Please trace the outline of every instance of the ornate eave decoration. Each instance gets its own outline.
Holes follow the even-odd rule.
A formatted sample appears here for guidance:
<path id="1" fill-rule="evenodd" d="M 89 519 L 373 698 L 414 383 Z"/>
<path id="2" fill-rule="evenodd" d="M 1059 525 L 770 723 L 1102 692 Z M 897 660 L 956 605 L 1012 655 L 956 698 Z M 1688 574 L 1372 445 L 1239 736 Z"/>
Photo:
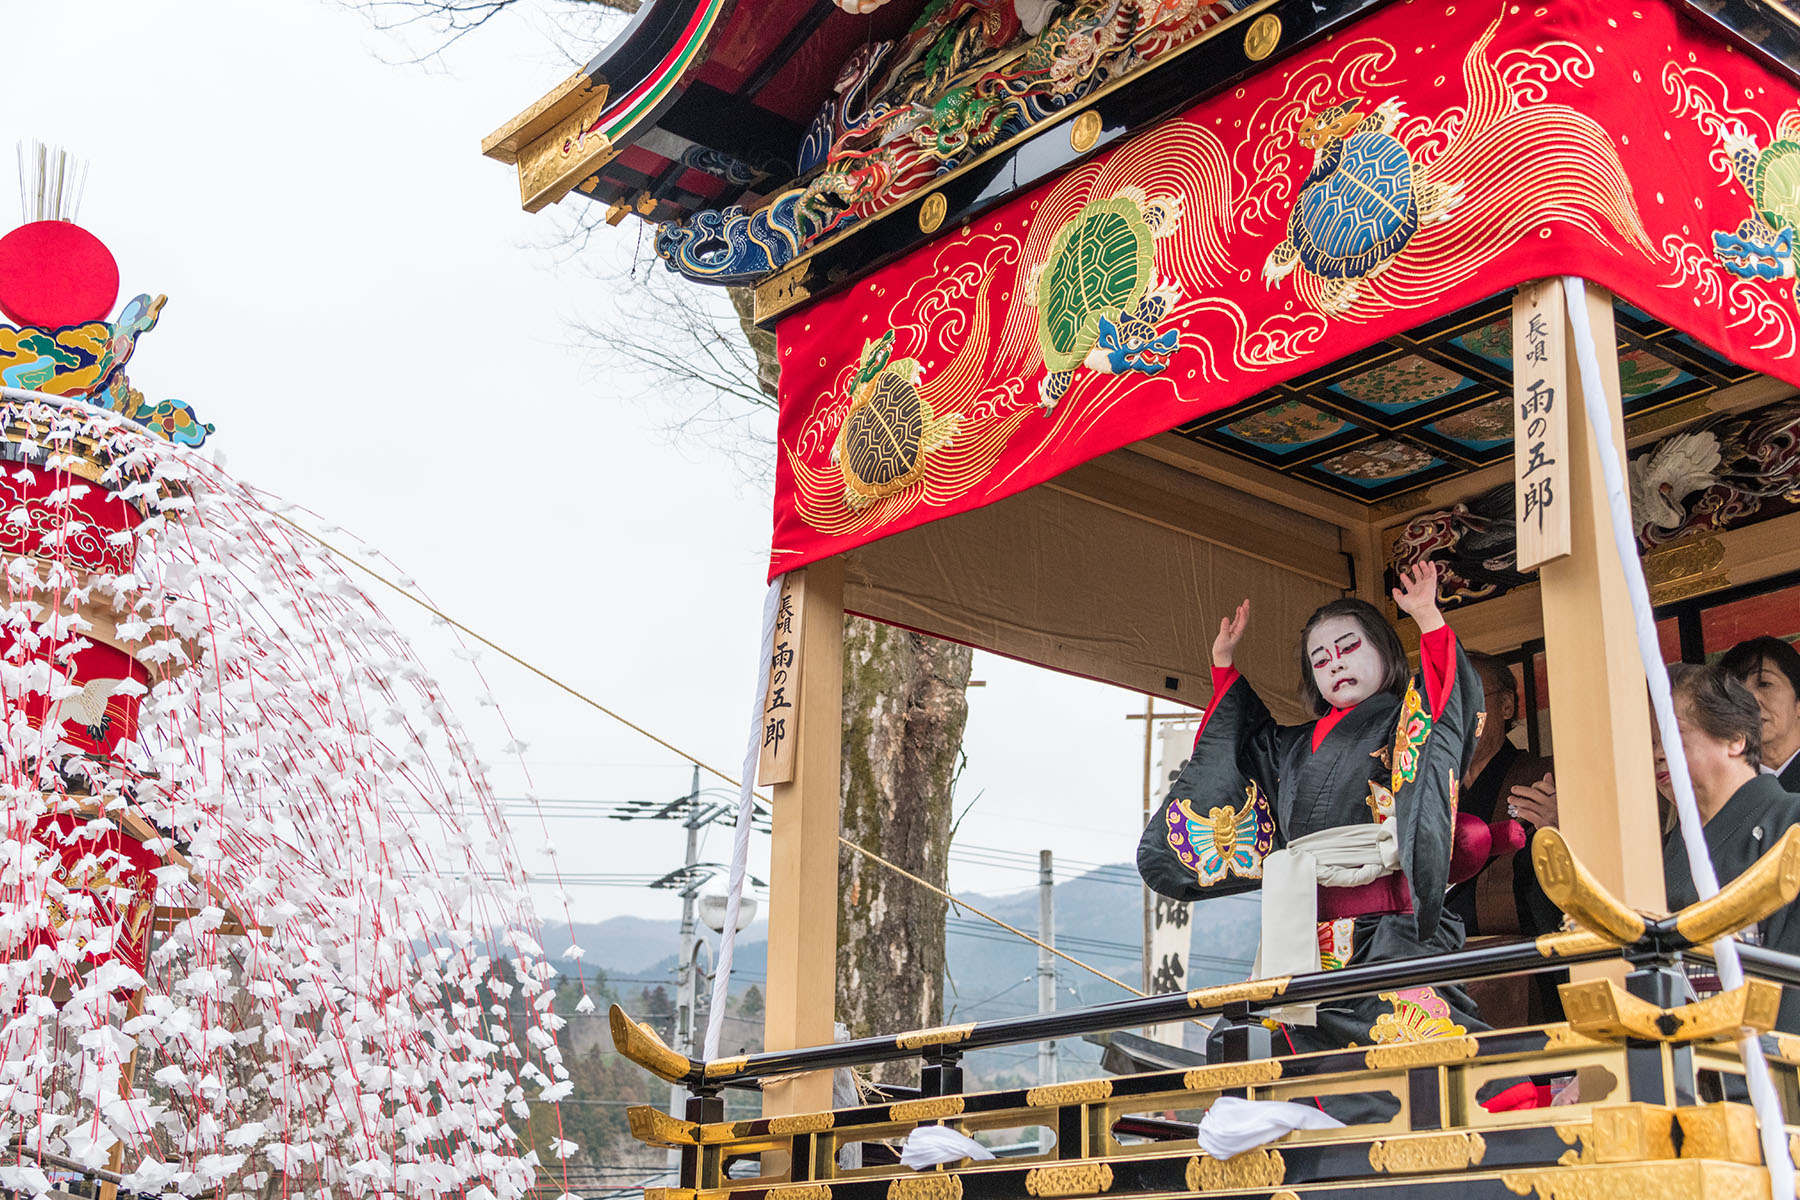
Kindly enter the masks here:
<path id="1" fill-rule="evenodd" d="M 844 65 L 833 97 L 815 117 L 798 154 L 801 177 L 754 209 L 734 206 L 659 225 L 656 249 L 670 269 L 703 283 L 757 283 L 756 318 L 764 322 L 920 244 L 1026 187 L 1066 170 L 1178 106 L 1226 85 L 1274 54 L 1381 2 L 1343 4 L 1328 17 L 1297 10 L 1285 24 L 1277 0 L 1130 0 L 1120 4 L 1074 0 L 1034 30 L 1013 17 L 1014 6 L 962 1 L 930 6 L 904 38 L 866 45 Z"/>
<path id="2" fill-rule="evenodd" d="M 618 42 L 483 141 L 483 154 L 518 168 L 522 207 L 532 213 L 560 200 L 618 154 L 677 98 L 690 71 L 700 60 L 735 0 L 673 0 L 665 3 L 646 3 Z"/>

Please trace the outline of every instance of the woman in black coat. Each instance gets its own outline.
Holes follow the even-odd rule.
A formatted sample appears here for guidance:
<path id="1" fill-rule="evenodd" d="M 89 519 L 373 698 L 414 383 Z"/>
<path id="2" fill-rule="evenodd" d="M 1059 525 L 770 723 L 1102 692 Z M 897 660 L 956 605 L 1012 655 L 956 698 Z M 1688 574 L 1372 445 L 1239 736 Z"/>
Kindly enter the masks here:
<path id="1" fill-rule="evenodd" d="M 1761 772 L 1761 713 L 1756 699 L 1740 680 L 1719 666 L 1679 665 L 1671 670 L 1676 716 L 1711 861 L 1721 887 L 1744 872 L 1793 825 L 1800 824 L 1800 798 L 1783 789 L 1778 777 Z M 1664 843 L 1664 869 L 1667 904 L 1674 911 L 1699 899 L 1678 825 Z M 1744 941 L 1800 956 L 1800 912 L 1791 904 L 1739 935 Z M 1777 1029 L 1800 1035 L 1800 990 L 1785 986 Z M 1666 798 L 1673 798 L 1669 772 L 1660 740 L 1656 744 L 1656 785 Z"/>

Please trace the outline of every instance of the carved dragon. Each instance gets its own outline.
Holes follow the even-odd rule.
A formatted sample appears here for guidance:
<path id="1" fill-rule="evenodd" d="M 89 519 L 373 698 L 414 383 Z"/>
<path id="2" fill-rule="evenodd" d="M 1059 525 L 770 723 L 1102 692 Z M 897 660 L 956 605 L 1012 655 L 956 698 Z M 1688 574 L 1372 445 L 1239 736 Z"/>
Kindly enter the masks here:
<path id="1" fill-rule="evenodd" d="M 802 172 L 820 171 L 809 183 L 778 193 L 763 209 L 728 208 L 660 226 L 656 246 L 669 267 L 703 283 L 745 283 L 779 268 L 819 239 L 904 200 L 971 157 L 1027 129 L 1108 81 L 1131 71 L 1242 6 L 1239 0 L 933 0 L 902 39 L 862 47 L 845 62 L 829 100 L 809 127 L 799 153 Z"/>

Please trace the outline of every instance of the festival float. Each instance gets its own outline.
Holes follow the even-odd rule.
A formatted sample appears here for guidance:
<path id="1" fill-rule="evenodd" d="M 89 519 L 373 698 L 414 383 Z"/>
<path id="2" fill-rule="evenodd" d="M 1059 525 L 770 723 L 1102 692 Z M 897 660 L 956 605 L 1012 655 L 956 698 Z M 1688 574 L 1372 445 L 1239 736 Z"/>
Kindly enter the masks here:
<path id="1" fill-rule="evenodd" d="M 651 224 L 660 261 L 695 283 L 746 286 L 780 353 L 768 680 L 756 739 L 774 810 L 765 1052 L 677 1054 L 625 1011 L 611 1014 L 619 1050 L 690 1093 L 684 1114 L 634 1111 L 639 1137 L 680 1151 L 683 1175 L 663 1200 L 877 1200 L 1223 1193 L 1283 1200 L 1371 1193 L 1592 1200 L 1628 1195 L 1762 1197 L 1792 1192 L 1800 1040 L 1772 1030 L 1800 960 L 1741 936 L 1800 892 L 1800 835 L 1773 838 L 1758 865 L 1672 912 L 1665 893 L 1647 688 L 1662 728 L 1674 729 L 1666 661 L 1702 662 L 1747 633 L 1800 634 L 1800 314 L 1794 244 L 1800 225 L 1800 21 L 1767 0 L 1509 3 L 1436 0 L 870 0 L 837 8 L 811 0 L 647 0 L 616 43 L 486 140 L 485 153 L 516 168 L 523 207 L 592 203 Z M 1468 833 L 1474 871 L 1505 861 L 1560 909 L 1561 927 L 1379 958 L 1335 941 L 1338 921 L 1436 911 L 1448 878 L 1410 865 L 1385 898 L 1319 885 L 1317 967 L 1088 1008 L 832 1042 L 843 613 L 850 612 L 1208 710 L 1231 707 L 1215 636 L 1246 595 L 1256 607 L 1227 670 L 1268 683 L 1294 675 L 1294 632 L 1314 609 L 1347 598 L 1410 615 L 1403 649 L 1429 668 L 1445 617 L 1457 644 L 1511 664 L 1530 750 L 1554 753 L 1564 819 L 1534 836 L 1504 817 Z M 1184 792 L 1185 770 L 1147 831 L 1139 863 L 1170 858 L 1202 942 L 1209 895 L 1269 886 L 1285 818 L 1257 777 L 1211 808 Z M 965 1090 L 960 1060 L 973 1050 L 1190 1020 L 1218 1021 L 1204 1062 L 984 1094 Z M 1432 837 L 1464 849 L 1458 766 L 1423 753 L 1451 674 L 1414 688 L 1372 767 L 1365 829 L 1436 804 Z M 1208 1121 L 1247 1102 L 1296 1101 L 1320 1109 L 1366 1100 L 1356 1118 L 1228 1146 Z M 1482 1021 L 1444 996 L 1556 974 L 1549 1020 Z M 833 1107 L 832 1071 L 903 1059 L 921 1063 L 921 1084 Z M 1322 1049 L 1288 1041 L 1294 1008 L 1356 1003 L 1364 1031 Z M 855 1147 L 955 1142 L 948 1132 L 1031 1144 L 1013 1157 L 857 1155 Z M 1665 739 L 1685 862 L 1707 863 L 1682 754 Z M 724 1122 L 724 1089 L 761 1090 L 762 1118 Z M 1317 716 L 1269 687 L 1269 720 Z"/>
<path id="2" fill-rule="evenodd" d="M 41 153 L 28 183 L 36 217 L 0 238 L 0 532 L 6 579 L 0 633 L 0 792 L 4 797 L 5 868 L 0 873 L 0 1186 L 17 1195 L 351 1195 L 519 1197 L 553 1173 L 563 1142 L 533 1150 L 520 1141 L 528 1104 L 567 1092 L 549 1002 L 556 973 L 539 946 L 521 867 L 470 742 L 428 670 L 318 540 L 199 450 L 214 431 L 182 400 L 149 400 L 125 374 L 139 342 L 164 316 L 166 296 L 139 294 L 119 305 L 120 269 L 102 241 L 68 219 L 75 201 L 66 159 Z"/>

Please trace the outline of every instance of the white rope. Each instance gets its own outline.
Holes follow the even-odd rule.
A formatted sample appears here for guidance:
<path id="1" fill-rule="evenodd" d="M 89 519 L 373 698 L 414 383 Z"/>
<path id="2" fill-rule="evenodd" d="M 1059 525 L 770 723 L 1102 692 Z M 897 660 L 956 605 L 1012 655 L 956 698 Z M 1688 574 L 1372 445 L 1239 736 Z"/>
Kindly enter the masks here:
<path id="1" fill-rule="evenodd" d="M 1698 898 L 1704 900 L 1716 894 L 1720 887 L 1709 855 L 1674 712 L 1666 667 L 1662 661 L 1651 603 L 1633 529 L 1623 470 L 1611 433 L 1611 419 L 1592 330 L 1588 322 L 1584 280 L 1565 275 L 1563 284 L 1589 422 L 1601 465 L 1615 546 L 1623 567 L 1632 608 L 1636 637 L 1673 785 L 1681 832 Z M 1738 1040 L 1774 1197 L 1794 1196 L 1794 1171 L 1781 1112 L 1757 1035 L 1748 1032 Z M 1743 985 L 1743 975 L 1734 937 L 1726 936 L 1712 945 L 1721 985 L 1728 989 Z M 1630 697 L 1613 697 L 1614 702 L 1627 702 Z"/>
<path id="2" fill-rule="evenodd" d="M 727 886 L 727 908 L 702 1053 L 702 1059 L 716 1058 L 725 1012 L 753 816 L 755 783 L 762 741 L 764 711 L 783 576 L 777 576 L 769 585 L 764 601 L 750 732 L 740 775 L 740 802 L 736 818 L 732 856 Z"/>
<path id="3" fill-rule="evenodd" d="M 39 391 L 0 386 L 0 401 L 15 402 L 33 402 L 60 405 L 68 405 L 83 400 L 82 396 L 73 396 L 55 395 Z"/>

